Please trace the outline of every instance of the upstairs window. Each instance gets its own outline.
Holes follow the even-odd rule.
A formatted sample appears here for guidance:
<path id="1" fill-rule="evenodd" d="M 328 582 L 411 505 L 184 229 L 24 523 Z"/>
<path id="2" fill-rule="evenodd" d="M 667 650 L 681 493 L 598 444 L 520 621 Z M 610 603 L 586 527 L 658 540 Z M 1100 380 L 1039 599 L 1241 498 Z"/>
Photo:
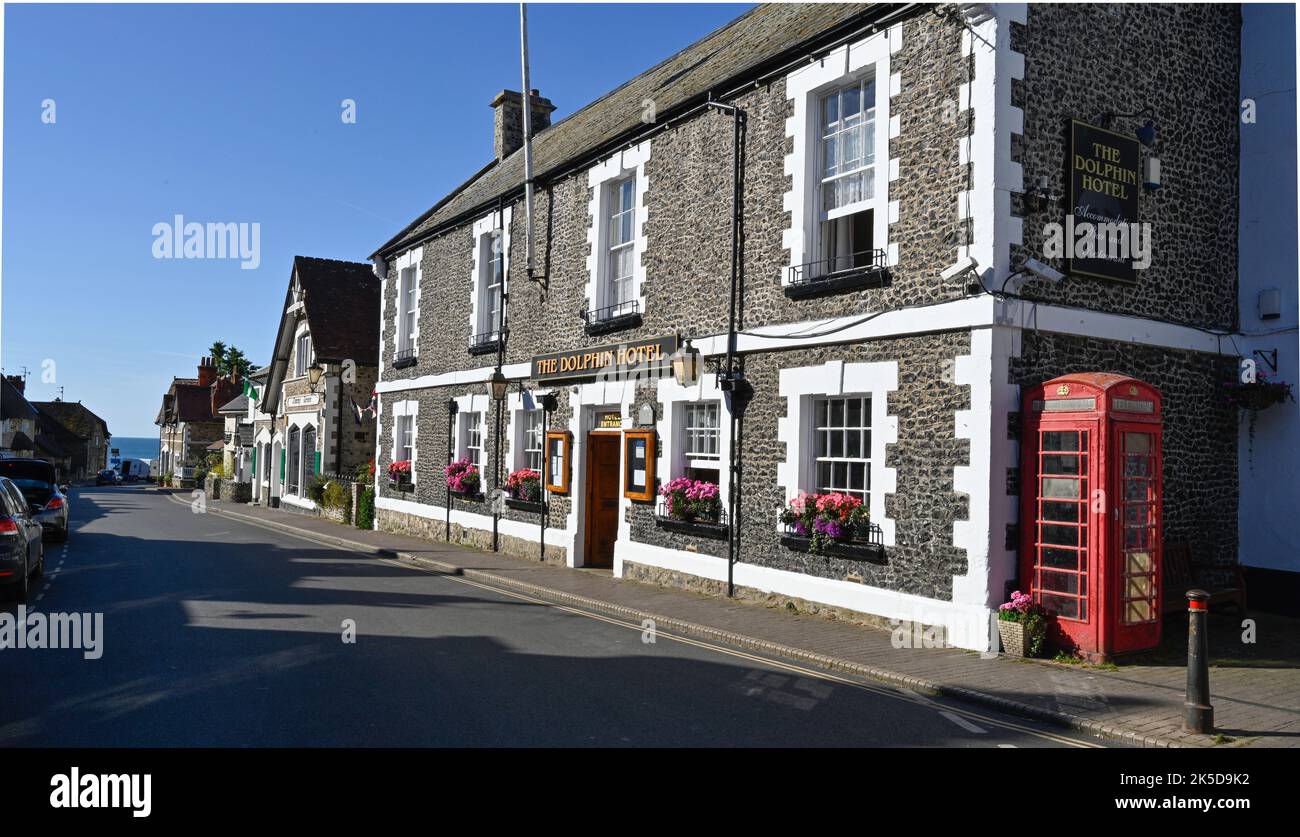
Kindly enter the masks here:
<path id="1" fill-rule="evenodd" d="M 863 79 L 820 98 L 819 237 L 819 257 L 823 262 L 822 273 L 828 274 L 870 265 L 873 246 L 872 233 L 874 222 L 871 204 L 875 196 L 875 79 Z"/>
<path id="2" fill-rule="evenodd" d="M 401 269 L 399 273 L 397 304 L 397 329 L 396 350 L 399 357 L 413 356 L 416 321 L 416 303 L 417 283 L 416 268 L 412 266 Z"/>
<path id="3" fill-rule="evenodd" d="M 813 425 L 815 436 L 815 449 L 814 491 L 818 493 L 841 492 L 855 496 L 869 504 L 871 431 L 870 420 L 870 396 L 851 397 L 814 399 Z"/>
<path id="4" fill-rule="evenodd" d="M 635 177 L 629 177 L 616 182 L 610 186 L 610 208 L 606 239 L 608 244 L 603 305 L 607 318 L 632 312 L 623 309 L 629 307 L 633 301 L 633 287 L 635 200 Z"/>
<path id="5" fill-rule="evenodd" d="M 304 333 L 298 337 L 295 362 L 295 375 L 299 377 L 306 375 L 311 362 L 312 347 L 309 333 Z"/>
<path id="6" fill-rule="evenodd" d="M 494 230 L 480 238 L 481 250 L 478 263 L 480 267 L 479 288 L 478 321 L 475 325 L 475 335 L 497 335 L 501 330 L 501 321 L 504 286 L 504 258 L 502 234 L 501 230 Z"/>

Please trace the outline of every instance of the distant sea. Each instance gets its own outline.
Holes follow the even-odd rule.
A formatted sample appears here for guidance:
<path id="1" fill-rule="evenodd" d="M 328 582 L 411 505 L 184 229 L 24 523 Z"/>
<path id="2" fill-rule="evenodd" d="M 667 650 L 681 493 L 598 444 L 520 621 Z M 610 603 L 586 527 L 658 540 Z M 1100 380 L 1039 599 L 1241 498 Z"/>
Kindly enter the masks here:
<path id="1" fill-rule="evenodd" d="M 142 459 L 153 460 L 157 459 L 159 452 L 159 441 L 157 437 L 134 437 L 112 436 L 109 449 L 116 448 L 120 450 L 120 458 L 125 459 Z"/>

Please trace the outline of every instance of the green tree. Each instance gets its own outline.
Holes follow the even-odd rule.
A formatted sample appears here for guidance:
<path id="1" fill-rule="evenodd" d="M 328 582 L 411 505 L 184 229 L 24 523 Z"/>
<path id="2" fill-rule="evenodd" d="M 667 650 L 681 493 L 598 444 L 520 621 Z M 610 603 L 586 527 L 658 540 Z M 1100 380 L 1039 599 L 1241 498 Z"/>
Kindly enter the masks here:
<path id="1" fill-rule="evenodd" d="M 222 341 L 218 340 L 213 342 L 208 352 L 219 372 L 223 369 L 227 355 L 227 349 L 226 344 Z"/>

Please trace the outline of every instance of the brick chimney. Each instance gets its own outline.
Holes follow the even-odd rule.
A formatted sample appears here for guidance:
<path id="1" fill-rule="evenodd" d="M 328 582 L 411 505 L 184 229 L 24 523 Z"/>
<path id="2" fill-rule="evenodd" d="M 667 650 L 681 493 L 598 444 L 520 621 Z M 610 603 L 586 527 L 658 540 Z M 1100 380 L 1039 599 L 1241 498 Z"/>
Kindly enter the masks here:
<path id="1" fill-rule="evenodd" d="M 21 375 L 6 375 L 5 377 L 17 390 L 21 394 L 25 394 L 25 378 Z"/>
<path id="2" fill-rule="evenodd" d="M 523 146 L 523 96 L 518 92 L 503 89 L 491 102 L 491 106 L 494 110 L 494 155 L 499 162 Z M 549 99 L 541 97 L 535 88 L 529 97 L 531 106 L 532 133 L 534 137 L 551 124 L 550 115 L 556 108 Z"/>
<path id="3" fill-rule="evenodd" d="M 202 357 L 198 367 L 198 385 L 204 387 L 209 387 L 216 380 L 217 374 L 217 370 L 213 358 L 209 357 Z"/>

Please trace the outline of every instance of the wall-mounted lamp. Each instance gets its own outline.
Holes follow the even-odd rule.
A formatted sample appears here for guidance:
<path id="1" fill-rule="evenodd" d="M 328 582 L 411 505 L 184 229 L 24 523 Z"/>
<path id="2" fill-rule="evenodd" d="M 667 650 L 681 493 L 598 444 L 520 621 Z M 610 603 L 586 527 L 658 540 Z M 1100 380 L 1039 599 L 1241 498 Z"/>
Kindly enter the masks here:
<path id="1" fill-rule="evenodd" d="M 684 388 L 692 386 L 699 380 L 700 360 L 700 352 L 692 346 L 690 339 L 686 339 L 684 346 L 679 349 L 672 357 L 671 363 L 674 377 L 677 383 Z"/>
<path id="2" fill-rule="evenodd" d="M 546 393 L 540 397 L 539 402 L 545 412 L 554 412 L 558 405 L 558 400 L 553 393 Z"/>
<path id="3" fill-rule="evenodd" d="M 455 416 L 458 412 L 458 402 L 453 398 L 449 398 L 447 404 L 449 416 Z"/>
<path id="4" fill-rule="evenodd" d="M 499 368 L 493 372 L 488 381 L 489 393 L 493 401 L 500 402 L 506 398 L 508 387 L 508 380 Z"/>
<path id="5" fill-rule="evenodd" d="M 315 392 L 325 370 L 318 361 L 313 361 L 312 365 L 307 368 L 309 382 L 312 392 Z"/>

